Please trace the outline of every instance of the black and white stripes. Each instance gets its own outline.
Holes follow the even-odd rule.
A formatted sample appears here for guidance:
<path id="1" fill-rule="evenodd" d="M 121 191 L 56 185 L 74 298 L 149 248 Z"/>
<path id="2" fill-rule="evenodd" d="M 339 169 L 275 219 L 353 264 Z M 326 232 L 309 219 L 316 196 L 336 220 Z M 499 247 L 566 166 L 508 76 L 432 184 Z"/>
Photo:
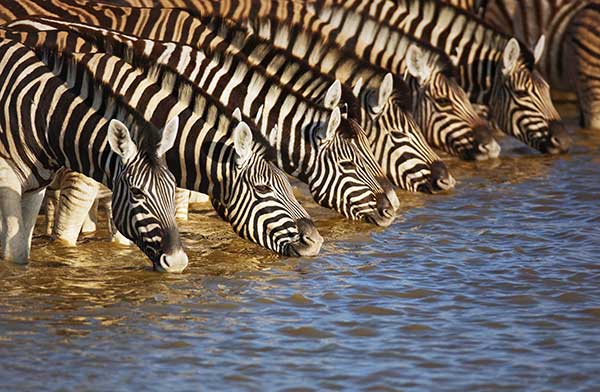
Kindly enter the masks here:
<path id="1" fill-rule="evenodd" d="M 15 207 L 27 213 L 17 214 L 16 229 L 7 226 L 2 228 L 3 257 L 24 263 L 28 259 L 32 225 L 30 219 L 35 219 L 41 198 L 30 205 L 25 197 L 27 192 L 43 190 L 51 180 L 53 173 L 63 166 L 84 173 L 109 186 L 117 196 L 113 204 L 116 225 L 123 234 L 135 242 L 151 259 L 155 268 L 164 271 L 182 271 L 187 265 L 187 257 L 182 249 L 174 219 L 174 202 L 175 180 L 165 167 L 164 155 L 174 142 L 173 126 L 168 126 L 161 132 L 136 118 L 123 107 L 117 109 L 115 100 L 102 103 L 100 87 L 88 79 L 82 82 L 83 88 L 78 91 L 72 90 L 57 74 L 71 66 L 62 62 L 48 67 L 29 49 L 12 40 L 2 39 L 0 46 L 1 59 L 0 72 L 3 81 L 2 96 L 1 140 L 0 147 L 2 160 L 12 167 L 13 178 L 12 189 L 1 189 L 20 197 L 3 195 L 2 213 L 4 217 L 13 213 L 7 201 L 23 204 Z M 132 141 L 129 129 L 145 128 L 144 136 Z M 11 235 L 11 230 L 16 230 L 18 235 Z M 177 124 L 176 117 L 170 124 Z"/>

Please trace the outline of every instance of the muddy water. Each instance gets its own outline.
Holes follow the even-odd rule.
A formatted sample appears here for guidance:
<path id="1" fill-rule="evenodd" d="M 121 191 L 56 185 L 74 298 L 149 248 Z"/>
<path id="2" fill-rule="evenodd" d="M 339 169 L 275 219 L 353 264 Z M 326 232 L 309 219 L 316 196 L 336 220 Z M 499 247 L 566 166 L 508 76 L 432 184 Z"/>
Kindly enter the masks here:
<path id="1" fill-rule="evenodd" d="M 386 230 L 349 223 L 318 207 L 301 195 L 327 241 L 321 256 L 311 259 L 282 259 L 239 239 L 207 209 L 193 215 L 182 227 L 192 266 L 182 275 L 169 276 L 153 273 L 139 251 L 111 246 L 100 236 L 83 239 L 78 248 L 65 248 L 38 234 L 35 239 L 32 263 L 26 268 L 0 262 L 0 390 L 278 390 L 295 387 L 311 390 L 599 390 L 600 379 L 600 133 L 576 131 L 574 153 L 563 157 L 545 157 L 523 150 L 513 142 L 503 141 L 503 160 L 475 164 L 447 161 L 459 181 L 455 193 L 433 196 L 402 194 L 403 206 L 399 220 Z"/>

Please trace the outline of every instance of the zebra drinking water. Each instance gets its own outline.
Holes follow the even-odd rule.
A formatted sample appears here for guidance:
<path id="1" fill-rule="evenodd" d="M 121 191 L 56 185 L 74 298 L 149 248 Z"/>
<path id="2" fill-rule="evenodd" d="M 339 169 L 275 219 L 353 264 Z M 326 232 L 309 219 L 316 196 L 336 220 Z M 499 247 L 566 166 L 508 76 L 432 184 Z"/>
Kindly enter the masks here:
<path id="1" fill-rule="evenodd" d="M 514 35 L 523 42 L 532 43 L 543 34 L 547 40 L 547 47 L 542 56 L 538 65 L 541 72 L 553 88 L 565 91 L 576 91 L 580 115 L 581 126 L 600 129 L 600 67 L 598 63 L 600 56 L 600 31 L 597 27 L 600 19 L 600 5 L 599 1 L 581 0 L 463 0 L 461 4 L 451 0 L 449 2 L 475 12 L 496 29 L 507 34 Z"/>
<path id="2" fill-rule="evenodd" d="M 295 199 L 288 181 L 284 174 L 265 158 L 273 155 L 269 146 L 258 135 L 258 143 L 253 142 L 256 133 L 249 127 L 255 127 L 249 119 L 242 120 L 241 114 L 236 115 L 208 96 L 194 93 L 191 85 L 176 85 L 176 75 L 168 72 L 162 73 L 159 67 L 154 67 L 149 63 L 146 71 L 132 66 L 117 57 L 102 53 L 61 54 L 41 47 L 41 53 L 49 53 L 44 60 L 50 64 L 67 61 L 75 66 L 62 70 L 61 77 L 73 83 L 73 88 L 82 88 L 80 80 L 88 78 L 100 84 L 108 97 L 114 95 L 126 102 L 148 121 L 161 123 L 166 117 L 177 113 L 182 120 L 174 149 L 167 156 L 167 162 L 180 187 L 199 191 L 210 195 L 217 210 L 224 219 L 231 223 L 235 231 L 241 236 L 284 255 L 314 255 L 318 253 L 323 241 L 307 213 Z"/>
<path id="3" fill-rule="evenodd" d="M 187 265 L 188 259 L 182 248 L 174 218 L 174 204 L 175 180 L 165 165 L 165 153 L 173 146 L 179 121 L 176 117 L 169 121 L 162 132 L 142 121 L 116 101 L 103 105 L 92 83 L 83 94 L 76 94 L 26 47 L 15 41 L 0 39 L 0 73 L 3 83 L 0 105 L 3 109 L 0 118 L 0 199 L 2 258 L 25 264 L 29 258 L 33 228 L 45 189 L 55 172 L 62 166 L 82 172 L 109 186 L 116 196 L 113 201 L 113 217 L 119 230 L 138 245 L 151 260 L 155 270 L 180 273 Z M 142 135 L 134 143 L 129 130 Z"/>
<path id="4" fill-rule="evenodd" d="M 500 129 L 543 153 L 557 154 L 568 151 L 571 140 L 551 100 L 548 84 L 534 67 L 541 57 L 544 47 L 544 39 L 540 40 L 532 52 L 517 40 L 495 30 L 474 16 L 458 8 L 432 0 L 329 0 L 315 5 L 319 18 L 336 26 L 343 26 L 359 24 L 360 28 L 354 28 L 355 34 L 372 35 L 373 29 L 382 26 L 415 36 L 445 51 L 459 67 L 461 85 L 470 96 L 471 100 L 489 108 L 489 116 Z"/>

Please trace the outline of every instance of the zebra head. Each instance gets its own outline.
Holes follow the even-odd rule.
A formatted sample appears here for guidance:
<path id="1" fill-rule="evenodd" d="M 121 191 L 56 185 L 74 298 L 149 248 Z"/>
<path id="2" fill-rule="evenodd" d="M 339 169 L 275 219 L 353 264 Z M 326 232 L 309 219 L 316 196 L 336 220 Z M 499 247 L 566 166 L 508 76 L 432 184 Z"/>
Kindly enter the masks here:
<path id="1" fill-rule="evenodd" d="M 431 193 L 452 188 L 454 182 L 438 155 L 433 151 L 425 139 L 421 130 L 415 121 L 410 111 L 410 92 L 405 82 L 399 78 L 394 78 L 391 73 L 387 73 L 378 88 L 363 88 L 360 96 L 361 80 L 354 86 L 354 93 L 361 98 L 363 111 L 363 123 L 366 129 L 371 129 L 369 136 L 374 154 L 384 172 L 393 183 L 400 188 L 414 192 L 418 191 Z"/>
<path id="2" fill-rule="evenodd" d="M 514 37 L 509 41 L 504 49 L 495 77 L 490 100 L 490 115 L 500 128 L 504 131 L 543 153 L 555 154 L 567 152 L 570 148 L 571 140 L 551 100 L 549 86 L 539 73 L 534 66 L 543 54 L 545 40 L 543 35 L 536 46 L 533 54 L 522 46 Z"/>
<path id="3" fill-rule="evenodd" d="M 140 148 L 132 141 L 128 128 L 118 120 L 112 119 L 108 126 L 108 140 L 111 148 L 120 158 L 112 183 L 113 198 L 112 207 L 114 224 L 123 235 L 135 243 L 153 262 L 154 269 L 163 272 L 182 272 L 188 264 L 188 259 L 183 249 L 175 219 L 175 205 L 174 201 L 176 185 L 175 179 L 166 166 L 164 155 L 174 144 L 178 128 L 178 119 L 174 118 L 167 124 L 162 132 L 138 132 L 141 140 Z"/>
<path id="4" fill-rule="evenodd" d="M 415 118 L 427 135 L 427 139 L 434 146 L 466 160 L 484 160 L 498 157 L 500 152 L 500 146 L 493 137 L 489 124 L 478 116 L 467 95 L 453 76 L 454 67 L 449 63 L 444 63 L 443 59 L 436 56 L 427 56 L 417 45 L 412 45 L 407 52 L 407 69 L 413 94 L 413 110 Z"/>
<path id="5" fill-rule="evenodd" d="M 264 147 L 254 142 L 251 128 L 241 120 L 232 133 L 235 152 L 234 178 L 226 205 L 212 198 L 214 206 L 221 217 L 230 223 L 237 234 L 285 256 L 314 256 L 319 253 L 323 240 L 308 214 L 295 198 L 290 184 L 284 172 L 267 159 L 267 153 Z"/>
<path id="6" fill-rule="evenodd" d="M 309 188 L 316 202 L 323 206 L 337 210 L 349 219 L 362 220 L 382 226 L 389 226 L 395 218 L 395 211 L 399 206 L 399 202 L 392 185 L 384 175 L 372 154 L 371 147 L 364 131 L 354 119 L 341 117 L 340 107 L 335 107 L 331 112 L 327 123 L 322 123 L 317 126 L 313 135 L 313 142 L 316 146 L 317 152 L 316 168 L 308 179 Z"/>

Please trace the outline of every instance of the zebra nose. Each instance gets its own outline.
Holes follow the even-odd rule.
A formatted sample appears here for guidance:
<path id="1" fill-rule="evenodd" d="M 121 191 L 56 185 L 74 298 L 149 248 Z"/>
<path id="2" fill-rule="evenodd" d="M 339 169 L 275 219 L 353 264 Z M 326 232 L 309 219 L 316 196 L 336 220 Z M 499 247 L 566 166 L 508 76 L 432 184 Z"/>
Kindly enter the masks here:
<path id="1" fill-rule="evenodd" d="M 449 172 L 445 164 L 441 161 L 435 161 L 431 166 L 431 189 L 433 193 L 441 191 L 449 190 L 454 188 L 456 182 L 452 175 Z"/>
<path id="2" fill-rule="evenodd" d="M 387 178 L 378 178 L 378 181 L 381 185 L 384 191 L 387 198 L 391 204 L 393 211 L 399 210 L 400 206 L 400 202 L 393 185 Z"/>
<path id="3" fill-rule="evenodd" d="M 377 194 L 376 198 L 376 202 L 378 213 L 379 211 L 380 216 L 386 219 L 391 219 L 395 218 L 395 212 L 397 209 L 392 202 L 387 194 Z M 397 195 L 396 198 L 397 200 Z M 398 204 L 399 206 L 399 201 Z"/>
<path id="4" fill-rule="evenodd" d="M 564 153 L 568 152 L 571 144 L 572 140 L 570 136 L 567 132 L 563 123 L 555 120 L 550 122 L 549 127 L 549 145 L 544 152 L 553 154 L 560 153 Z"/>
<path id="5" fill-rule="evenodd" d="M 182 272 L 186 268 L 188 264 L 188 258 L 186 253 L 180 248 L 171 253 L 161 255 L 159 261 L 158 265 L 156 266 L 157 270 L 161 272 L 178 273 Z"/>
<path id="6" fill-rule="evenodd" d="M 500 146 L 492 135 L 491 128 L 486 124 L 482 124 L 474 127 L 474 135 L 473 158 L 476 160 L 494 159 L 498 157 L 500 153 Z"/>
<path id="7" fill-rule="evenodd" d="M 319 233 L 314 224 L 309 218 L 301 218 L 296 223 L 300 235 L 300 239 L 297 243 L 290 244 L 294 251 L 289 254 L 295 253 L 299 256 L 316 256 L 320 251 L 323 242 L 323 238 Z"/>

